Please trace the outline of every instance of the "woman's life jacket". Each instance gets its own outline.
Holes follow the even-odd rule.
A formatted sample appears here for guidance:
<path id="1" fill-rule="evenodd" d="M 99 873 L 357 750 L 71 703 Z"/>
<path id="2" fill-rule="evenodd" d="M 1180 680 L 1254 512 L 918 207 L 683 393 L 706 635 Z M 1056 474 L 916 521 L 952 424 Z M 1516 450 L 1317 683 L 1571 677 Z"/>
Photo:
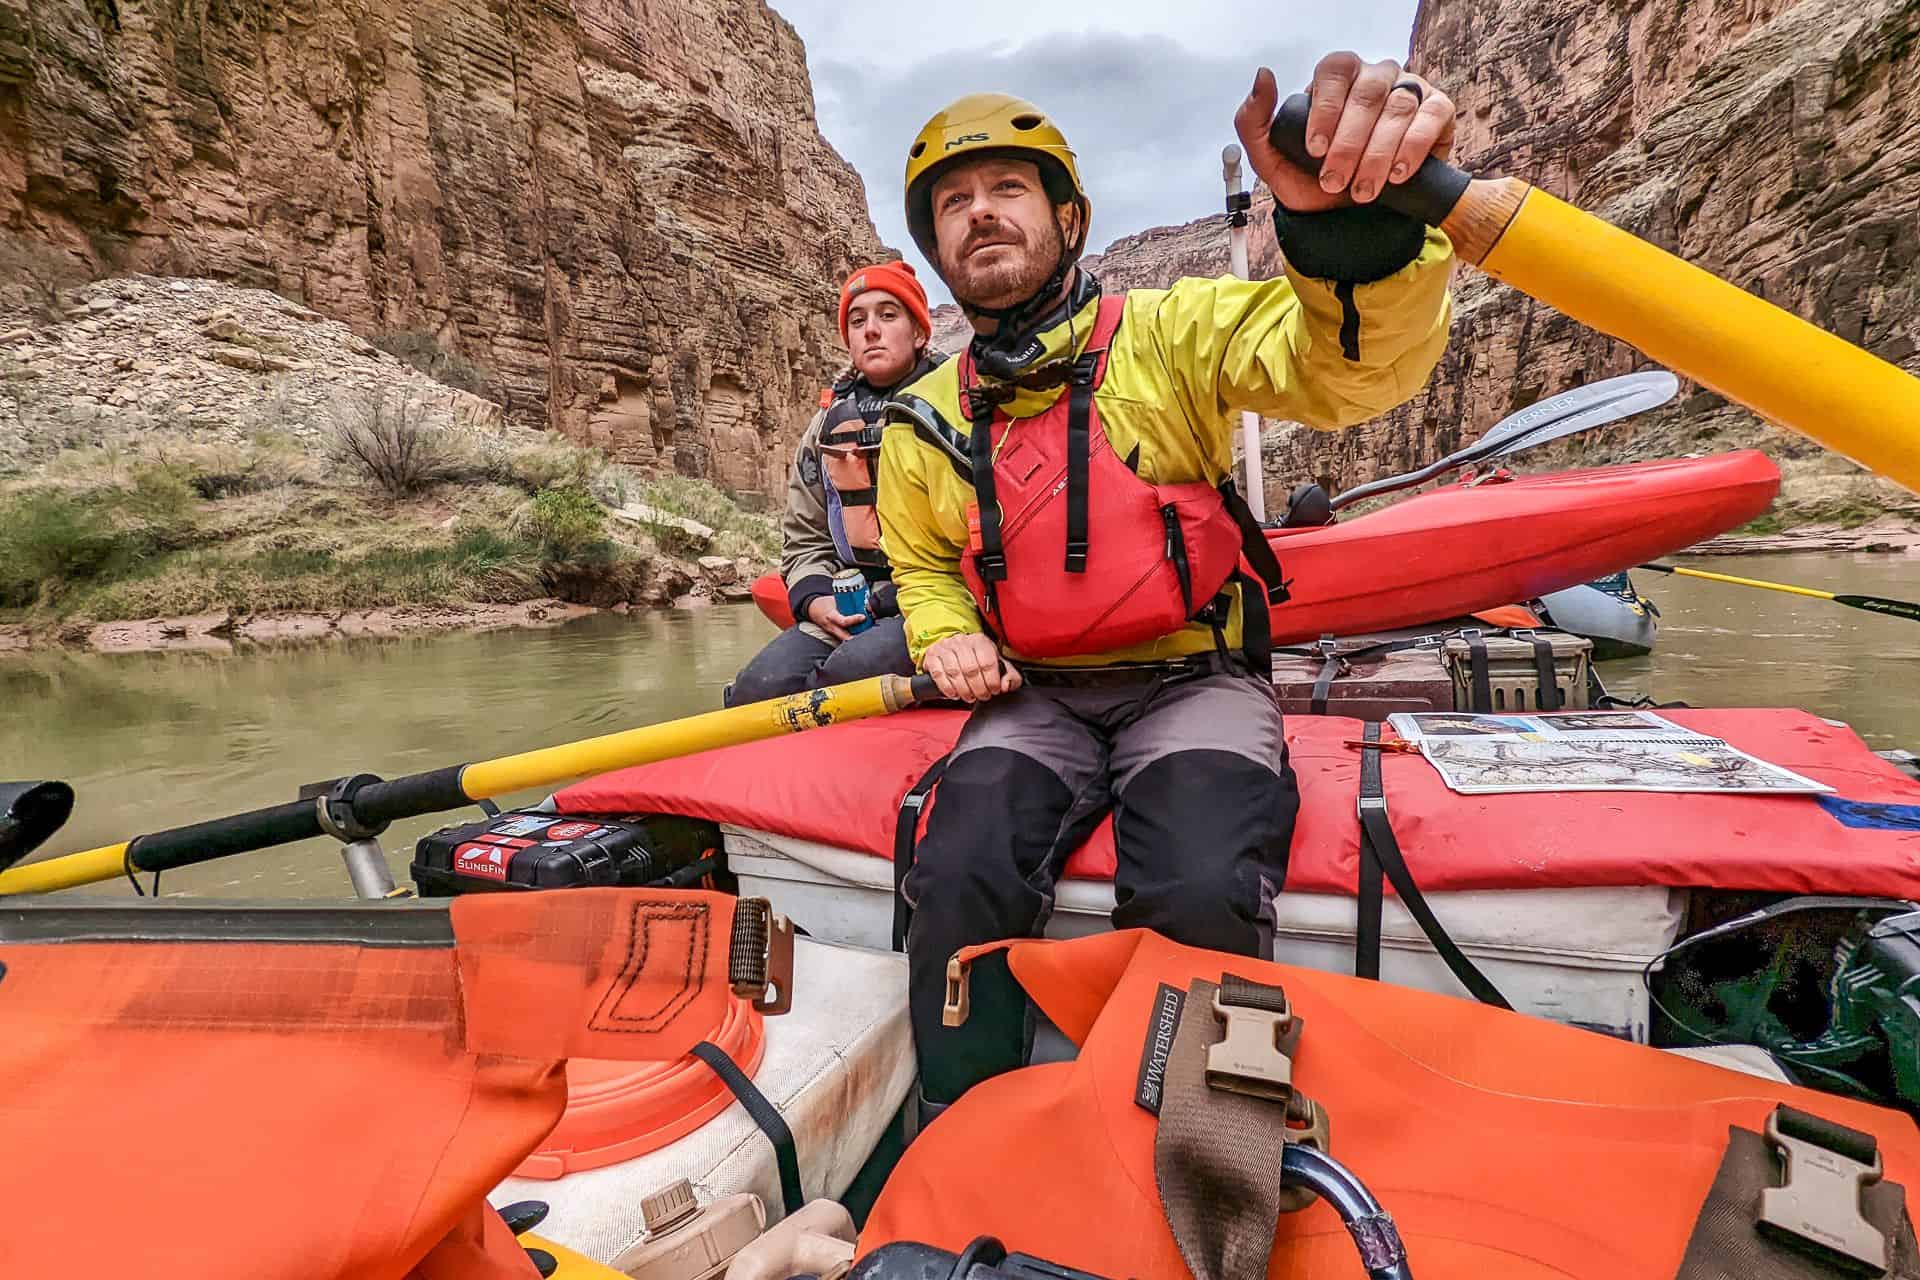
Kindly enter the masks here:
<path id="1" fill-rule="evenodd" d="M 847 568 L 860 568 L 871 583 L 888 580 L 891 571 L 881 545 L 876 486 L 882 424 L 891 394 L 937 368 L 944 357 L 927 355 L 893 388 L 875 388 L 859 373 L 850 371 L 821 393 L 821 412 L 801 443 L 790 482 L 783 528 L 782 574 L 795 617 L 804 617 L 806 604 L 815 596 L 830 594 L 833 575 Z"/>

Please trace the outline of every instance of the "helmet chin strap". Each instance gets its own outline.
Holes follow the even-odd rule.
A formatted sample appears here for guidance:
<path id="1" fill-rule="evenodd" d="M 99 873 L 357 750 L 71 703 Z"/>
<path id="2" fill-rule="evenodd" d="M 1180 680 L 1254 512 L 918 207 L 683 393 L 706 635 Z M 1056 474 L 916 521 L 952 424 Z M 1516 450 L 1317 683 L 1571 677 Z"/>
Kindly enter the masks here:
<path id="1" fill-rule="evenodd" d="M 997 322 L 994 335 L 973 337 L 970 348 L 976 368 L 989 378 L 1010 382 L 1025 372 L 1044 354 L 1044 345 L 1037 336 L 1078 312 L 1091 298 L 1099 295 L 1099 285 L 1088 273 L 1081 272 L 1070 297 L 1059 297 L 1080 256 L 1081 249 L 1067 247 L 1064 242 L 1055 268 L 1046 281 L 1027 299 L 1007 307 L 993 308 L 960 302 L 963 313 L 971 317 L 983 317 Z"/>

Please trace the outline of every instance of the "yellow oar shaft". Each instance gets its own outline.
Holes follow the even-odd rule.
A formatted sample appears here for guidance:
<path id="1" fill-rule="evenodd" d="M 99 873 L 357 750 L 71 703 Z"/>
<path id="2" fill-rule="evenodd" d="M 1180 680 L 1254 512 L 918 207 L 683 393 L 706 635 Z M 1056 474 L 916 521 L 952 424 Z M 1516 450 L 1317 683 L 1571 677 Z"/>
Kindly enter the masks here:
<path id="1" fill-rule="evenodd" d="M 127 841 L 115 844 L 13 868 L 0 875 L 0 894 L 33 893 L 48 892 L 112 879 L 124 875 Z"/>
<path id="2" fill-rule="evenodd" d="M 1673 574 L 1722 583 L 1769 590 L 1824 600 L 1836 600 L 1835 593 L 1786 584 L 1691 569 L 1676 566 L 1661 570 Z"/>
<path id="3" fill-rule="evenodd" d="M 346 802 L 354 818 L 375 827 L 396 819 L 456 808 L 467 802 L 558 783 L 587 775 L 896 711 L 934 694 L 930 678 L 887 675 L 543 749 L 362 786 Z M 301 801 L 145 835 L 135 839 L 14 868 L 0 875 L 0 895 L 58 890 L 115 879 L 131 870 L 158 871 L 323 834 L 320 801 Z"/>
<path id="4" fill-rule="evenodd" d="M 471 764 L 461 774 L 462 789 L 469 800 L 488 798 L 584 776 L 766 738 L 834 722 L 888 714 L 912 703 L 903 677 L 883 676 L 822 690 L 698 715 L 688 718 Z"/>
<path id="5" fill-rule="evenodd" d="M 1601 332 L 1628 342 L 1647 355 L 1783 427 L 1787 427 L 1916 492 L 1920 492 L 1920 379 L 1790 313 L 1538 189 L 1531 189 L 1479 265 L 1485 272 Z M 1455 215 L 1465 218 L 1476 198 L 1492 200 L 1499 184 L 1475 182 Z"/>

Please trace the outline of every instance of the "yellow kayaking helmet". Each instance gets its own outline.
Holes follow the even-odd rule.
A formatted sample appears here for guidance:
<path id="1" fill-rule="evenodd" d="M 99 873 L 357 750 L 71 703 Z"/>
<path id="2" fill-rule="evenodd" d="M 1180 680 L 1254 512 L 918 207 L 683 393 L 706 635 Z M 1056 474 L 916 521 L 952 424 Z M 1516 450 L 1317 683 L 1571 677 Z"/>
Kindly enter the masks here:
<path id="1" fill-rule="evenodd" d="M 906 217 L 910 233 L 927 261 L 938 270 L 939 260 L 933 226 L 931 188 L 939 173 L 955 160 L 984 153 L 1013 154 L 1037 163 L 1046 192 L 1054 205 L 1075 204 L 1080 212 L 1077 241 L 1067 246 L 1062 272 L 1081 256 L 1092 210 L 1079 177 L 1075 156 L 1062 132 L 1043 111 L 1030 102 L 1002 93 L 976 93 L 960 98 L 938 112 L 922 127 L 910 148 L 905 171 Z"/>

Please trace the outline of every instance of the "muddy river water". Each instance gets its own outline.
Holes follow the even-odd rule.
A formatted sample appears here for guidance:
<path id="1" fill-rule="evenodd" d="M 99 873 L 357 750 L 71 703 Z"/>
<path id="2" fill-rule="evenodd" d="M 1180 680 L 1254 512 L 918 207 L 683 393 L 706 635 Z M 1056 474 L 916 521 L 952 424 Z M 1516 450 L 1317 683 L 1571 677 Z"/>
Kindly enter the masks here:
<path id="1" fill-rule="evenodd" d="M 0 778 L 55 777 L 71 781 L 79 796 L 74 819 L 50 846 L 54 854 L 88 848 L 151 830 L 291 799 L 303 782 L 366 770 L 389 776 L 513 752 L 712 709 L 728 679 L 773 632 L 749 604 L 633 617 L 598 615 L 549 629 L 331 643 L 303 648 L 245 650 L 231 655 L 38 653 L 0 657 Z M 1811 600 L 1718 584 L 1640 574 L 1635 579 L 1664 615 L 1653 656 L 1602 664 L 1600 671 L 1611 692 L 1707 705 L 1796 705 L 1851 723 L 1874 748 L 1920 748 L 1920 625 Z M 167 874 L 163 891 L 225 897 L 345 896 L 349 891 L 335 846 L 319 839 Z M 1801 554 L 1699 560 L 1697 567 L 1845 592 L 1920 598 L 1920 556 Z M 413 840 L 445 819 L 396 824 L 383 839 L 401 880 Z M 87 892 L 129 894 L 122 881 Z"/>

